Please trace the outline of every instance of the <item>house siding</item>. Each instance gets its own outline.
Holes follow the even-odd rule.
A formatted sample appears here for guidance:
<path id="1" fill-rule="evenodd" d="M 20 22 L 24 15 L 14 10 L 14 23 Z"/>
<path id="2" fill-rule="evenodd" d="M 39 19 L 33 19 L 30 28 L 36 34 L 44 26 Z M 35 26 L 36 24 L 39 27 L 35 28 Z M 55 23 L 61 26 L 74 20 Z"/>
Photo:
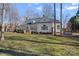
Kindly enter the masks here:
<path id="1" fill-rule="evenodd" d="M 31 32 L 42 33 L 53 33 L 54 31 L 54 23 L 50 22 L 51 23 L 47 22 L 49 23 L 45 22 L 47 23 L 37 23 L 28 25 L 31 31 Z M 60 25 L 60 23 L 56 23 L 56 32 L 59 33 L 60 33 L 60 27 L 58 30 L 57 25 L 61 26 Z M 43 30 L 40 28 L 44 25 L 48 26 L 48 29 L 47 30 Z"/>
<path id="2" fill-rule="evenodd" d="M 37 26 L 37 30 L 38 34 L 39 32 L 46 33 L 51 33 L 52 31 L 52 23 L 38 23 Z M 48 26 L 48 30 L 43 30 L 40 28 L 44 25 Z"/>

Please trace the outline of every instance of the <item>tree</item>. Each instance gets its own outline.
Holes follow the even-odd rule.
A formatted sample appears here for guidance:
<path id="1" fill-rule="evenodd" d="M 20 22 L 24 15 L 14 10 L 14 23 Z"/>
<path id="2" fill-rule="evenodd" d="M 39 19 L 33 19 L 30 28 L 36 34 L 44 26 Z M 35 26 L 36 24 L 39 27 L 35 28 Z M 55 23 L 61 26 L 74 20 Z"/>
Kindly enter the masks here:
<path id="1" fill-rule="evenodd" d="M 75 32 L 79 30 L 79 21 L 76 20 L 79 20 L 79 18 L 75 17 L 77 16 L 72 16 L 74 17 L 70 17 L 72 18 L 68 21 L 71 22 L 71 28 L 72 32 Z"/>
<path id="2" fill-rule="evenodd" d="M 78 6 L 78 10 L 75 16 L 71 17 L 69 21 L 70 24 L 71 22 L 71 31 L 74 32 L 79 31 L 79 4 Z"/>
<path id="3" fill-rule="evenodd" d="M 11 15 L 9 15 L 10 13 L 10 4 L 4 3 L 0 4 L 2 5 L 2 17 L 1 21 L 2 19 L 1 24 L 1 29 L 2 27 L 1 32 L 1 40 L 4 40 L 4 26 L 5 28 L 4 22 L 6 19 L 7 14 L 9 18 Z"/>
<path id="4" fill-rule="evenodd" d="M 1 38 L 0 36 L 1 40 L 4 40 L 4 33 L 5 31 L 4 30 L 5 26 L 4 21 L 7 14 L 9 10 L 8 6 L 9 7 L 10 6 L 6 3 L 1 3 L 0 6 L 2 7 L 1 10 Z"/>
<path id="5" fill-rule="evenodd" d="M 42 9 L 43 11 L 43 15 L 48 18 L 52 18 L 53 16 L 53 11 L 52 13 L 53 9 L 52 11 L 52 5 L 48 4 L 44 5 Z"/>
<path id="6" fill-rule="evenodd" d="M 40 13 L 33 13 L 33 18 L 38 18 L 42 16 L 38 14 Z"/>
<path id="7" fill-rule="evenodd" d="M 2 5 L 2 14 L 1 25 L 1 40 L 4 40 L 4 26 L 5 14 L 5 7 L 4 9 L 5 4 L 3 2 Z"/>
<path id="8" fill-rule="evenodd" d="M 13 29 L 16 31 L 17 26 L 19 23 L 19 17 L 20 19 L 18 12 L 16 8 L 13 8 L 11 12 L 11 17 L 12 15 L 11 21 L 13 25 Z"/>
<path id="9" fill-rule="evenodd" d="M 26 17 L 31 18 L 29 19 L 36 18 L 40 17 L 39 13 L 37 13 L 30 9 L 27 9 L 26 12 Z"/>
<path id="10" fill-rule="evenodd" d="M 66 28 L 67 27 L 67 23 L 69 19 L 70 14 L 66 13 L 66 15 L 64 12 L 63 16 L 62 25 L 63 23 L 63 28 Z"/>
<path id="11" fill-rule="evenodd" d="M 12 4 L 8 4 L 8 5 L 7 9 L 8 8 L 7 12 L 8 10 L 8 15 L 9 19 L 8 22 L 11 26 L 12 20 L 12 12 L 13 8 Z"/>

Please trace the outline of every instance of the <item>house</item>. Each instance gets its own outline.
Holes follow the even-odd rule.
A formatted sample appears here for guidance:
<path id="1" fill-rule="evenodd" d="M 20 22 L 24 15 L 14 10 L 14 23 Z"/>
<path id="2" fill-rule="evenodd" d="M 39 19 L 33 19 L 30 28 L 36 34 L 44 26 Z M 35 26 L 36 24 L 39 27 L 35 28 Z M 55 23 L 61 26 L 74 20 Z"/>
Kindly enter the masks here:
<path id="1" fill-rule="evenodd" d="M 44 17 L 40 17 L 42 18 L 31 19 L 32 21 L 27 23 L 28 28 L 29 28 L 32 33 L 51 33 L 51 35 L 54 31 L 54 21 L 55 20 Z M 59 34 L 60 34 L 60 21 L 58 20 L 56 20 L 56 33 Z"/>
<path id="2" fill-rule="evenodd" d="M 5 31 L 8 32 L 13 32 L 17 29 L 18 25 L 18 23 L 15 27 L 15 24 L 5 24 Z"/>

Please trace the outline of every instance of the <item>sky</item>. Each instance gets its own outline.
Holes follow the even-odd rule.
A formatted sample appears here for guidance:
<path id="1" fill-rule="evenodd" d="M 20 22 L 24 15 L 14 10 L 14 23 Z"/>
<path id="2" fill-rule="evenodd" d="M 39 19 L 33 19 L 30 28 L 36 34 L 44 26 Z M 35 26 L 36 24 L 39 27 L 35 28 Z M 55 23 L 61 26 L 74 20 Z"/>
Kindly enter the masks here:
<path id="1" fill-rule="evenodd" d="M 29 13 L 25 11 L 28 10 L 33 10 L 31 11 L 39 14 L 42 15 L 42 10 L 43 6 L 47 4 L 48 3 L 15 3 L 17 4 L 13 4 L 16 9 L 17 9 L 19 14 L 21 18 L 22 19 L 24 19 L 22 18 L 28 14 Z M 68 20 L 67 18 L 67 22 L 71 17 L 75 15 L 78 9 L 78 4 L 76 3 L 65 3 L 61 4 L 64 6 L 62 6 L 63 10 L 63 21 L 66 16 L 67 16 Z M 58 3 L 56 3 L 56 19 L 58 19 L 59 21 L 60 17 L 60 4 Z M 52 5 L 51 10 L 53 7 L 53 3 L 50 3 L 51 7 Z M 53 13 L 53 10 L 52 11 Z"/>

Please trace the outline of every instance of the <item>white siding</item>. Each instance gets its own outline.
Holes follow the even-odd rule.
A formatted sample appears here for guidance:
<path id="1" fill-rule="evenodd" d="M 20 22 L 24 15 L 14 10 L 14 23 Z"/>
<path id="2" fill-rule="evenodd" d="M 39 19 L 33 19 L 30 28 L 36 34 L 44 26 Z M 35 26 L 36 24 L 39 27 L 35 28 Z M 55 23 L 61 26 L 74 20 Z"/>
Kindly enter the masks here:
<path id="1" fill-rule="evenodd" d="M 59 30 L 57 27 L 58 24 L 60 27 L 60 23 L 56 23 L 56 32 L 60 32 L 60 28 Z M 54 33 L 54 23 L 52 23 L 53 31 Z"/>
<path id="2" fill-rule="evenodd" d="M 37 26 L 37 32 L 45 32 L 43 33 L 47 32 L 51 32 L 52 31 L 51 27 L 52 29 L 52 23 L 38 23 Z M 43 30 L 40 28 L 44 25 L 48 26 L 48 30 Z"/>
<path id="3" fill-rule="evenodd" d="M 31 24 L 31 25 L 29 25 L 30 30 L 34 32 L 38 32 L 39 33 L 39 32 L 47 33 L 48 32 L 48 33 L 51 33 L 52 31 L 53 30 L 54 33 L 54 23 L 51 22 L 51 23 L 36 23 L 36 24 Z M 43 30 L 41 28 L 44 25 L 48 26 L 48 30 Z M 59 25 L 60 26 L 60 23 L 56 23 L 56 32 L 60 32 L 60 28 L 58 30 L 57 25 Z M 31 29 L 31 28 L 35 28 L 35 29 Z M 53 29 L 52 28 L 53 28 Z"/>
<path id="4" fill-rule="evenodd" d="M 37 25 L 35 24 L 31 24 L 33 25 L 28 25 L 30 29 L 30 31 L 35 32 L 37 32 Z"/>
<path id="5" fill-rule="evenodd" d="M 57 25 L 61 26 L 60 25 L 60 23 L 56 23 L 56 32 L 60 32 L 60 27 L 58 30 Z"/>

